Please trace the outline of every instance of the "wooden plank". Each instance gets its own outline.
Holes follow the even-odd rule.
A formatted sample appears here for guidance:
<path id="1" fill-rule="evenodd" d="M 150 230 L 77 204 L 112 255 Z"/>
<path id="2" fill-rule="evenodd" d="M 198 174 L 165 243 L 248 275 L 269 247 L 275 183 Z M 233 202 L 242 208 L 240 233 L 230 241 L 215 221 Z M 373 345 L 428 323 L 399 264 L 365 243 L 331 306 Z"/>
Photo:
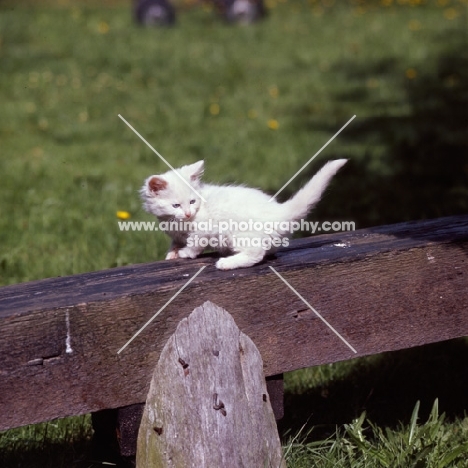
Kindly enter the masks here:
<path id="1" fill-rule="evenodd" d="M 273 375 L 274 376 L 267 377 L 266 381 L 267 389 L 270 400 L 275 418 L 277 421 L 281 420 L 284 416 L 284 383 L 283 374 Z"/>
<path id="2" fill-rule="evenodd" d="M 138 437 L 136 464 L 137 468 L 194 467 L 200 468 L 223 467 L 285 467 L 280 441 L 264 378 L 262 359 L 258 350 L 250 338 L 240 331 L 229 313 L 211 302 L 207 301 L 179 323 L 175 332 L 164 346 L 152 378 Z"/>
<path id="3" fill-rule="evenodd" d="M 144 404 L 137 404 L 135 405 L 131 405 L 117 410 L 117 430 L 120 455 L 124 457 L 134 457 L 136 453 L 137 438 L 138 434 L 138 429 L 140 426 L 144 408 Z"/>
<path id="4" fill-rule="evenodd" d="M 248 269 L 223 272 L 214 269 L 215 258 L 208 256 L 199 259 L 149 263 L 62 278 L 55 278 L 0 288 L 0 430 L 61 417 L 120 407 L 143 402 L 147 394 L 151 375 L 163 346 L 175 330 L 176 325 L 196 307 L 209 300 L 230 311 L 241 330 L 252 338 L 262 355 L 267 376 L 301 368 L 468 335 L 468 215 L 314 237 L 296 241 L 263 264 Z M 359 353 L 353 354 L 269 269 L 270 264 L 299 291 L 349 342 Z M 203 265 L 209 266 L 120 354 L 116 353 Z"/>

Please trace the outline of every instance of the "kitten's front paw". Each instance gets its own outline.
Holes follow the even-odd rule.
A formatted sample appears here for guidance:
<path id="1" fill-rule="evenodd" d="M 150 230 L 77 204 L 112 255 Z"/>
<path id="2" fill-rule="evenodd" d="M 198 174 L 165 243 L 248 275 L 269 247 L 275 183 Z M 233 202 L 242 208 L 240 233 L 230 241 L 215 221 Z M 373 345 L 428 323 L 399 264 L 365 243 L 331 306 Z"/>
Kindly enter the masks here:
<path id="1" fill-rule="evenodd" d="M 178 254 L 179 258 L 188 258 L 193 259 L 197 257 L 198 252 L 194 251 L 188 247 L 186 247 L 184 248 L 179 250 Z"/>
<path id="2" fill-rule="evenodd" d="M 216 267 L 217 268 L 221 270 L 229 270 L 237 268 L 237 266 L 233 264 L 233 263 L 230 259 L 230 257 L 224 257 L 226 258 L 221 258 L 217 261 L 215 265 Z"/>
<path id="3" fill-rule="evenodd" d="M 178 259 L 179 257 L 178 250 L 172 250 L 168 252 L 165 258 L 167 260 L 171 260 Z"/>
<path id="4" fill-rule="evenodd" d="M 243 268 L 250 267 L 258 263 L 263 259 L 264 255 L 263 249 L 260 249 L 256 252 L 248 253 L 242 252 L 229 256 L 221 258 L 216 262 L 216 268 L 223 270 L 230 270 L 238 268 Z"/>

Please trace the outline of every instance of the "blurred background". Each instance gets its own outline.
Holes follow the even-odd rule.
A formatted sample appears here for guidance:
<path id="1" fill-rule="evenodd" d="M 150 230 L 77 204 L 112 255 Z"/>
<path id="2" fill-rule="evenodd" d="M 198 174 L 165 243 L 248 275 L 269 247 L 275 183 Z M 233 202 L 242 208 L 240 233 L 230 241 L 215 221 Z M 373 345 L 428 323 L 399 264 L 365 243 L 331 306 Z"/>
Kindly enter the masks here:
<path id="1" fill-rule="evenodd" d="M 146 176 L 168 169 L 118 117 L 120 113 L 174 166 L 206 159 L 206 180 L 218 183 L 242 183 L 274 193 L 354 114 L 358 117 L 278 198 L 286 199 L 329 159 L 343 157 L 351 159 L 313 214 L 314 219 L 354 219 L 357 228 L 462 213 L 468 210 L 467 110 L 468 103 L 466 14 L 467 0 L 265 0 L 266 17 L 252 25 L 228 25 L 212 3 L 173 0 L 176 17 L 174 27 L 141 27 L 134 21 L 136 3 L 125 0 L 87 1 L 81 0 L 0 1 L 0 171 L 3 180 L 0 189 L 0 285 L 161 259 L 169 243 L 164 235 L 150 232 L 128 233 L 118 231 L 116 211 L 128 212 L 132 220 L 151 220 L 141 208 L 137 192 Z"/>
<path id="2" fill-rule="evenodd" d="M 242 183 L 274 194 L 354 113 L 357 117 L 279 197 L 284 201 L 329 159 L 350 158 L 311 217 L 320 220 L 354 220 L 358 228 L 465 213 L 468 209 L 468 85 L 467 0 L 264 0 L 264 16 L 252 24 L 233 24 L 227 14 L 232 3 L 174 0 L 169 26 L 142 26 L 135 20 L 140 3 L 127 0 L 86 1 L 82 0 L 0 0 L 0 285 L 162 259 L 170 241 L 162 234 L 151 232 L 119 232 L 118 219 L 153 220 L 142 210 L 138 190 L 148 175 L 167 171 L 167 167 L 117 116 L 121 113 L 174 167 L 205 159 L 205 180 L 217 183 Z M 354 400 L 338 414 L 327 413 L 327 425 L 349 420 L 363 408 L 388 402 L 390 387 L 381 373 L 377 387 L 369 379 L 369 369 L 387 368 L 376 360 L 350 380 L 349 374 L 362 368 L 362 360 L 357 366 L 319 369 L 289 381 L 289 390 L 300 394 L 315 383 L 314 403 L 328 401 L 330 412 L 350 391 Z M 389 366 L 400 370 L 390 376 L 401 385 L 406 382 L 435 389 L 426 395 L 426 415 L 438 391 L 435 370 L 466 369 L 466 361 L 460 361 L 465 342 L 427 356 L 393 357 Z M 408 419 L 420 392 L 413 391 L 394 396 L 388 413 Z M 75 420 L 57 428 L 61 435 L 76 434 Z M 427 382 L 414 374 L 414 365 L 432 372 Z M 458 402 L 451 413 L 457 415 L 467 407 L 451 395 L 445 401 Z M 467 389 L 464 378 L 456 387 L 459 396 Z M 89 421 L 84 423 L 84 434 L 89 433 Z M 398 412 L 396 400 L 404 403 Z M 458 434 L 468 434 L 458 425 Z"/>

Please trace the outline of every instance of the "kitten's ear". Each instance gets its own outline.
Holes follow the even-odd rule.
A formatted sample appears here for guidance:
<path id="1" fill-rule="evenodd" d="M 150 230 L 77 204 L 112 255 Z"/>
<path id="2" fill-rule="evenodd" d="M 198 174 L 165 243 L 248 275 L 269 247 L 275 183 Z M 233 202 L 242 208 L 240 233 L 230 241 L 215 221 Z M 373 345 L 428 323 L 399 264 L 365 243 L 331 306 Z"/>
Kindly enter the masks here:
<path id="1" fill-rule="evenodd" d="M 205 161 L 201 160 L 191 165 L 187 166 L 187 171 L 189 175 L 191 181 L 199 181 L 204 171 L 204 162 Z"/>
<path id="2" fill-rule="evenodd" d="M 153 176 L 148 180 L 147 185 L 149 189 L 149 190 L 155 194 L 163 190 L 167 187 L 167 181 L 162 178 L 159 176 Z"/>

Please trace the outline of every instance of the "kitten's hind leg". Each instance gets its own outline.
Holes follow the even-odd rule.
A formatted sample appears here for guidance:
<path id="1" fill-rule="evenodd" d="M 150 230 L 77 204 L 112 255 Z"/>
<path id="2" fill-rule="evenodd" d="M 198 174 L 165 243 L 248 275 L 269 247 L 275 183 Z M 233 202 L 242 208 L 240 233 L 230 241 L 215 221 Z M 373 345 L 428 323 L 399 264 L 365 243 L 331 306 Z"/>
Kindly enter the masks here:
<path id="1" fill-rule="evenodd" d="M 264 258 L 266 251 L 261 248 L 253 249 L 245 250 L 230 256 L 221 258 L 216 262 L 216 268 L 223 270 L 229 270 L 239 268 L 244 268 L 252 266 L 260 262 Z"/>

